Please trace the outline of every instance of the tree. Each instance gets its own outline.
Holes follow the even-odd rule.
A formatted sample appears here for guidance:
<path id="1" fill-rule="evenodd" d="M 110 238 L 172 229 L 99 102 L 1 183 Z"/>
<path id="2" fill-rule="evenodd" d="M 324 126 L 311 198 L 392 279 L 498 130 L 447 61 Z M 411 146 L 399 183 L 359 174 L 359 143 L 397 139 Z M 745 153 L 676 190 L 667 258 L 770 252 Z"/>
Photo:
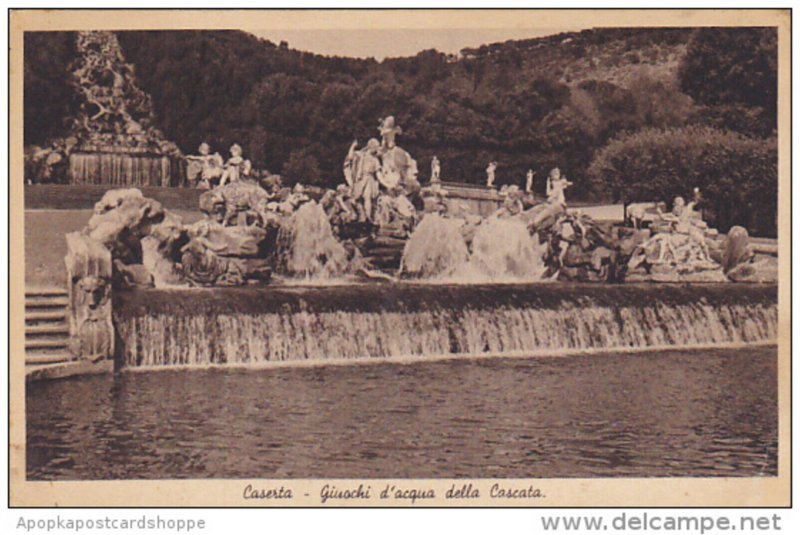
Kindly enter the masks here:
<path id="1" fill-rule="evenodd" d="M 777 28 L 702 28 L 694 31 L 688 45 L 686 54 L 679 67 L 678 77 L 681 90 L 701 103 L 712 106 L 729 106 L 738 104 L 766 110 L 768 118 L 772 119 L 773 129 L 777 104 Z"/>
<path id="2" fill-rule="evenodd" d="M 306 148 L 301 148 L 292 152 L 282 169 L 282 176 L 285 177 L 287 183 L 300 183 L 310 185 L 328 185 L 323 179 L 323 174 L 316 158 L 310 150 Z"/>
<path id="3" fill-rule="evenodd" d="M 613 201 L 635 202 L 640 201 L 670 201 L 676 196 L 689 196 L 694 186 L 701 189 L 706 200 L 704 208 L 711 224 L 725 232 L 733 225 L 743 225 L 754 235 L 775 236 L 777 207 L 777 139 L 753 139 L 734 132 L 705 127 L 686 127 L 670 129 L 648 129 L 617 138 L 596 154 L 588 170 L 590 181 L 595 192 L 609 192 Z"/>
<path id="4" fill-rule="evenodd" d="M 24 145 L 45 145 L 51 138 L 59 137 L 66 132 L 65 120 L 78 109 L 75 94 L 69 82 L 69 73 L 67 68 L 75 57 L 75 34 L 71 32 L 24 32 Z"/>

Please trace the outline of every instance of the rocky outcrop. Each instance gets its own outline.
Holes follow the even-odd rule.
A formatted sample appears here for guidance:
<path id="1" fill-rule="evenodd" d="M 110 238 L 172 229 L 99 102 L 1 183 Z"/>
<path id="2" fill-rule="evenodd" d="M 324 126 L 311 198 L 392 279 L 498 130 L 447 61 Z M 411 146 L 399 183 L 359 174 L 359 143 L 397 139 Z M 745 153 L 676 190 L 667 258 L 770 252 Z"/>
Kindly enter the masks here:
<path id="1" fill-rule="evenodd" d="M 77 31 L 76 44 L 76 61 L 71 67 L 71 84 L 79 104 L 77 113 L 70 121 L 63 137 L 51 141 L 50 147 L 30 149 L 26 155 L 26 179 L 31 182 L 109 183 L 158 186 L 171 185 L 173 175 L 179 175 L 181 151 L 155 127 L 153 108 L 150 96 L 138 86 L 133 65 L 126 62 L 115 33 L 105 31 Z"/>

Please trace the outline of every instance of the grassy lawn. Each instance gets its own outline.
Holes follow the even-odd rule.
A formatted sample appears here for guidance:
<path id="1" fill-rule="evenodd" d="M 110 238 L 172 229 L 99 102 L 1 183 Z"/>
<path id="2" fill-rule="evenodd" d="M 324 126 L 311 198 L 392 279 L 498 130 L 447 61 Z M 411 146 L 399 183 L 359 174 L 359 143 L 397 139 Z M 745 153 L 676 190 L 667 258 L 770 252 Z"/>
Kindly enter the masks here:
<path id="1" fill-rule="evenodd" d="M 67 254 L 65 234 L 70 232 L 79 231 L 85 226 L 94 211 L 87 209 L 80 210 L 26 210 L 25 215 L 25 267 L 26 287 L 66 287 L 66 276 L 64 258 Z M 182 217 L 185 223 L 190 223 L 199 219 L 202 215 L 197 211 L 171 210 Z"/>
<path id="2" fill-rule="evenodd" d="M 92 209 L 97 201 L 109 190 L 121 188 L 117 185 L 26 185 L 25 190 L 25 209 L 50 209 L 69 210 Z M 139 189 L 147 197 L 157 200 L 170 210 L 194 210 L 198 205 L 199 197 L 203 192 L 197 189 L 189 188 L 168 188 L 144 187 Z"/>

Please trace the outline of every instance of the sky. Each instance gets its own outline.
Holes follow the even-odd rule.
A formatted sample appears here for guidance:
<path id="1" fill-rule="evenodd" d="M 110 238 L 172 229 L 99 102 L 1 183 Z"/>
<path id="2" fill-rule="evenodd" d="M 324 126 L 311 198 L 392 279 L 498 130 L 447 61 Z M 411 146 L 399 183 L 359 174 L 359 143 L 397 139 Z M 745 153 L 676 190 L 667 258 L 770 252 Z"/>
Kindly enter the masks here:
<path id="1" fill-rule="evenodd" d="M 472 47 L 509 40 L 532 38 L 580 29 L 576 28 L 530 29 L 511 28 L 419 29 L 362 29 L 348 30 L 334 29 L 312 30 L 264 30 L 251 32 L 259 37 L 267 39 L 276 44 L 286 40 L 290 48 L 325 55 L 335 55 L 362 58 L 373 57 L 379 61 L 387 57 L 415 56 L 420 51 L 433 48 L 443 53 L 456 53 L 466 47 Z"/>

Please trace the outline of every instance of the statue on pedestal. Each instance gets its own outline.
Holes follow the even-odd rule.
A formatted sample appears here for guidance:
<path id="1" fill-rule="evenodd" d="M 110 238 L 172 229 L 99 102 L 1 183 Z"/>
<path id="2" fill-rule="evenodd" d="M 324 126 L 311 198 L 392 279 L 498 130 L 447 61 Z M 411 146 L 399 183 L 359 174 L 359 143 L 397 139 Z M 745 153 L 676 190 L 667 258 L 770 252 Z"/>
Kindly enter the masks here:
<path id="1" fill-rule="evenodd" d="M 486 184 L 486 188 L 494 188 L 495 177 L 495 173 L 497 166 L 497 161 L 493 161 L 488 164 L 486 171 L 486 177 L 487 175 Z"/>
<path id="2" fill-rule="evenodd" d="M 441 168 L 439 159 L 434 155 L 431 162 L 431 175 L 430 182 L 431 184 L 440 182 L 440 174 Z"/>
<path id="3" fill-rule="evenodd" d="M 532 169 L 529 169 L 526 175 L 526 179 L 525 192 L 527 194 L 532 194 L 533 192 L 533 181 L 535 173 L 534 173 Z"/>

